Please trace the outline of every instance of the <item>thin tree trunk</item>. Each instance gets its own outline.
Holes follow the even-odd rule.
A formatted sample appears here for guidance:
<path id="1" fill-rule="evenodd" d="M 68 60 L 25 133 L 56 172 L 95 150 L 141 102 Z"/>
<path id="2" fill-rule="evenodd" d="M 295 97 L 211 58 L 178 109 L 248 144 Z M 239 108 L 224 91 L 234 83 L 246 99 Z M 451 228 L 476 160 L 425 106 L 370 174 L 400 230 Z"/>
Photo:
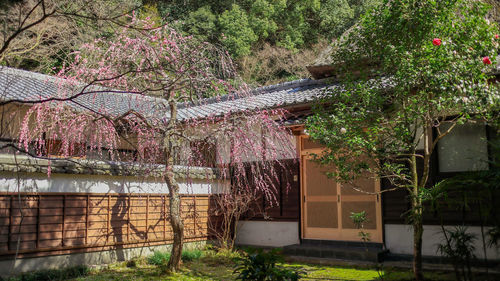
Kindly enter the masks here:
<path id="1" fill-rule="evenodd" d="M 171 255 L 170 259 L 167 265 L 167 270 L 174 272 L 179 270 L 181 263 L 181 259 L 183 246 L 184 230 L 184 225 L 181 216 L 181 204 L 178 185 L 174 177 L 173 172 L 169 171 L 166 176 L 166 180 L 169 187 L 170 195 L 170 220 L 173 232 L 173 241 Z"/>
<path id="2" fill-rule="evenodd" d="M 238 229 L 238 223 L 240 218 L 240 214 L 239 216 L 238 214 L 234 216 L 234 223 L 233 230 L 231 234 L 231 250 L 234 249 L 235 242 Z"/>
<path id="3" fill-rule="evenodd" d="M 421 212 L 420 207 L 413 205 L 414 211 L 418 213 L 413 215 L 416 215 L 413 222 L 414 238 L 414 252 L 413 269 L 416 281 L 420 281 L 423 280 L 422 261 L 422 246 L 423 226 Z"/>
<path id="4" fill-rule="evenodd" d="M 422 202 L 420 196 L 420 187 L 418 183 L 417 163 L 415 155 L 411 157 L 411 167 L 413 182 L 412 207 L 412 218 L 414 242 L 414 252 L 413 269 L 415 280 L 419 281 L 423 281 L 422 260 L 422 238 L 423 234 L 422 207 L 423 209 Z"/>
<path id="5" fill-rule="evenodd" d="M 179 143 L 172 131 L 175 131 L 177 123 L 177 104 L 172 94 L 169 94 L 170 98 L 169 97 L 170 118 L 167 126 L 172 130 L 168 132 L 164 142 L 166 150 L 167 161 L 166 159 L 166 168 L 165 179 L 169 189 L 170 200 L 170 221 L 173 233 L 173 241 L 171 255 L 170 259 L 167 265 L 167 270 L 173 272 L 180 270 L 184 233 L 184 226 L 181 214 L 181 204 L 179 192 L 179 186 L 175 178 L 174 167 L 174 151 L 179 145 Z"/>

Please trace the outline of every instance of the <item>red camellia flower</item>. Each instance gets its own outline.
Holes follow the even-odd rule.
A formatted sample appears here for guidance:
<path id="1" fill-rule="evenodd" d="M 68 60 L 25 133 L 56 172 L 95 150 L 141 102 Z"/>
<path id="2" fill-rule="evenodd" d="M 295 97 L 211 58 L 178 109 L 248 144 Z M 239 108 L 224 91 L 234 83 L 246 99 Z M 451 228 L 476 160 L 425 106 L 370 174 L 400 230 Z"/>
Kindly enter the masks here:
<path id="1" fill-rule="evenodd" d="M 489 57 L 487 55 L 485 58 L 484 56 L 482 60 L 484 64 L 490 65 L 492 63 Z"/>
<path id="2" fill-rule="evenodd" d="M 441 44 L 441 39 L 437 38 L 434 38 L 432 42 L 434 46 L 435 45 L 436 46 L 440 46 Z"/>
<path id="3" fill-rule="evenodd" d="M 495 39 L 499 39 L 500 37 L 498 34 L 495 34 Z"/>

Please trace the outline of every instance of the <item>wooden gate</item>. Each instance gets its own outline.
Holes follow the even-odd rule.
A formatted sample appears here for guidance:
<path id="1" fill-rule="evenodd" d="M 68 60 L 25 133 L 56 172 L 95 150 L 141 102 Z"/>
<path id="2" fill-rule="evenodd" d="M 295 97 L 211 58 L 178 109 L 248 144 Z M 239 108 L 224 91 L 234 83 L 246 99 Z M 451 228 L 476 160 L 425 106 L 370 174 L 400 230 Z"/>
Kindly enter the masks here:
<path id="1" fill-rule="evenodd" d="M 364 226 L 364 231 L 370 234 L 371 242 L 382 242 L 381 200 L 379 194 L 372 194 L 380 191 L 380 180 L 369 176 L 361 177 L 351 186 L 347 184 L 341 184 L 326 176 L 326 171 L 332 171 L 334 167 L 323 167 L 312 161 L 311 153 L 320 154 L 324 148 L 313 142 L 309 141 L 307 137 L 301 137 L 300 143 L 301 153 L 301 180 L 302 216 L 302 238 L 307 239 L 335 240 L 344 241 L 360 241 L 359 232 L 350 218 L 351 213 L 365 211 L 368 219 Z M 353 187 L 360 188 L 363 192 L 357 190 Z"/>

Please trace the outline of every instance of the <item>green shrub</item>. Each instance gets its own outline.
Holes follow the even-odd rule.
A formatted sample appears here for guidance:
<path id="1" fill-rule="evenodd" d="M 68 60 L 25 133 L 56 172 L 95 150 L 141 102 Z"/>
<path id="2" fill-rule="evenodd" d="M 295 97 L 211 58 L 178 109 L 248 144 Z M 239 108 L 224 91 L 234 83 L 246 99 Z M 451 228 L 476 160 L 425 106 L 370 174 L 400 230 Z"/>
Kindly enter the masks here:
<path id="1" fill-rule="evenodd" d="M 445 243 L 438 245 L 438 251 L 444 256 L 449 258 L 453 264 L 457 280 L 472 280 L 474 279 L 471 268 L 471 262 L 477 258 L 474 253 L 475 249 L 474 242 L 477 240 L 476 235 L 467 232 L 467 227 L 463 226 L 456 226 L 454 229 L 450 230 L 443 228 Z"/>
<path id="2" fill-rule="evenodd" d="M 199 249 L 195 249 L 193 250 L 186 250 L 182 252 L 182 257 L 181 257 L 184 262 L 188 261 L 192 261 L 201 258 L 203 251 Z"/>
<path id="3" fill-rule="evenodd" d="M 37 271 L 26 273 L 8 279 L 6 280 L 13 281 L 53 281 L 66 280 L 84 276 L 88 275 L 89 271 L 90 271 L 88 267 L 84 265 L 79 265 L 81 266 L 70 267 L 62 269 L 50 269 Z"/>
<path id="4" fill-rule="evenodd" d="M 169 260 L 171 255 L 170 252 L 165 252 L 155 251 L 153 255 L 148 258 L 148 263 L 153 265 L 157 265 L 158 266 L 166 264 Z"/>
<path id="5" fill-rule="evenodd" d="M 235 273 L 238 273 L 237 280 L 273 281 L 294 281 L 299 280 L 301 276 L 300 272 L 291 270 L 277 265 L 278 262 L 282 262 L 283 260 L 282 256 L 278 254 L 279 249 L 274 249 L 268 252 L 264 252 L 262 249 L 254 249 L 250 248 L 246 250 L 246 254 L 243 258 L 238 258 L 238 263 L 236 266 Z"/>
<path id="6" fill-rule="evenodd" d="M 125 262 L 125 266 L 129 268 L 135 268 L 141 265 L 144 265 L 148 263 L 148 262 L 147 258 L 143 257 L 137 257 L 130 260 L 128 260 Z"/>

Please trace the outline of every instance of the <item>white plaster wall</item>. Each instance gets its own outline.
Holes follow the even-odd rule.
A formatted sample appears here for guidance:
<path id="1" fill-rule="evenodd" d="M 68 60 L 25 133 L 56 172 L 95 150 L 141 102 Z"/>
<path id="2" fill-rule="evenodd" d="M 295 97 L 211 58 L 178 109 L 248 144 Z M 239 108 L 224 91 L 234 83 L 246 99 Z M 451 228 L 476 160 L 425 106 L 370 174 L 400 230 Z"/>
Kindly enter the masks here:
<path id="1" fill-rule="evenodd" d="M 254 126 L 253 131 L 247 133 L 247 137 L 252 141 L 251 145 L 256 147 L 262 145 L 264 139 L 265 144 L 265 150 L 260 151 L 256 154 L 257 149 L 248 147 L 249 143 L 246 143 L 247 149 L 241 148 L 244 151 L 239 153 L 240 161 L 245 162 L 262 161 L 264 156 L 268 160 L 276 160 L 293 159 L 297 157 L 296 137 L 290 133 L 283 131 L 283 135 L 270 137 L 271 136 L 263 136 L 261 127 Z M 230 163 L 231 143 L 231 135 L 225 135 L 217 140 L 217 153 L 220 160 L 224 163 Z"/>
<path id="2" fill-rule="evenodd" d="M 251 130 L 245 131 L 244 136 L 245 140 L 238 140 L 241 142 L 238 146 L 238 152 L 233 152 L 238 155 L 238 161 L 247 162 L 257 161 L 262 160 L 262 154 L 256 155 L 256 148 L 262 146 L 262 140 L 261 127 L 254 125 Z M 234 136 L 229 134 L 224 135 L 219 135 L 217 142 L 217 152 L 219 156 L 223 163 L 229 163 L 231 160 L 231 156 L 230 158 L 231 151 L 235 147 L 231 147 L 231 143 Z"/>
<path id="3" fill-rule="evenodd" d="M 38 173 L 24 173 L 20 174 L 19 183 L 15 173 L 4 172 L 0 172 L 0 192 L 70 192 L 93 193 L 168 193 L 167 185 L 158 179 L 124 176 L 76 175 L 78 174 L 53 174 L 48 178 L 46 174 Z M 228 190 L 230 183 L 228 180 L 221 181 L 211 180 L 192 180 L 189 182 L 180 180 L 180 193 L 185 194 L 203 194 L 220 193 Z"/>
<path id="4" fill-rule="evenodd" d="M 299 244 L 299 229 L 298 222 L 286 222 L 264 221 L 239 221 L 238 224 L 239 229 L 237 233 L 236 244 L 261 246 L 282 247 L 288 245 Z"/>
<path id="5" fill-rule="evenodd" d="M 387 248 L 391 253 L 400 254 L 406 254 L 413 255 L 413 229 L 410 225 L 389 224 L 385 224 L 385 243 Z M 422 254 L 428 256 L 437 256 L 441 255 L 437 251 L 437 245 L 445 242 L 445 240 L 439 225 L 424 225 Z M 477 239 L 475 241 L 475 255 L 479 258 L 484 258 L 482 241 L 481 236 L 481 231 L 479 226 L 468 226 L 468 232 L 475 235 Z M 487 255 L 488 259 L 500 259 L 500 252 L 494 248 L 487 248 Z M 486 233 L 490 228 L 485 227 L 484 232 Z M 453 229 L 453 226 L 446 226 L 447 229 Z M 486 243 L 488 240 L 488 236 L 486 236 Z"/>
<path id="6" fill-rule="evenodd" d="M 297 142 L 296 140 L 297 136 L 295 136 L 290 133 L 283 132 L 282 134 L 278 135 L 274 135 L 271 137 L 267 136 L 265 139 L 266 143 L 266 159 L 275 159 L 279 160 L 286 159 L 293 159 L 297 157 Z"/>

